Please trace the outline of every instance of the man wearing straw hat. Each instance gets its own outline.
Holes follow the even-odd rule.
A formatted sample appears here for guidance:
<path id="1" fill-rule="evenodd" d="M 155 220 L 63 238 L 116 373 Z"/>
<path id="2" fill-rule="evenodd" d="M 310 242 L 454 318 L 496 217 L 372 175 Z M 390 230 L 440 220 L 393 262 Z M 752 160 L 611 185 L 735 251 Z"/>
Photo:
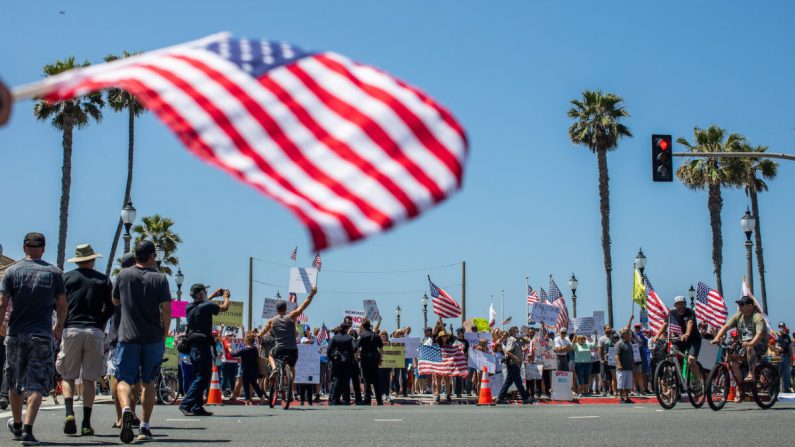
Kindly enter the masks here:
<path id="1" fill-rule="evenodd" d="M 80 435 L 89 437 L 95 433 L 91 425 L 91 416 L 95 395 L 95 382 L 102 374 L 104 359 L 104 327 L 114 312 L 112 300 L 112 285 L 108 277 L 94 269 L 95 259 L 103 257 L 88 244 L 81 244 L 76 247 L 75 256 L 67 261 L 77 264 L 77 268 L 64 274 L 64 282 L 67 298 L 67 314 L 59 353 L 56 362 L 56 369 L 63 378 L 63 390 L 66 416 L 64 426 L 64 434 L 77 434 L 77 429 L 73 406 L 76 378 L 82 379 L 83 387 L 83 416 Z"/>

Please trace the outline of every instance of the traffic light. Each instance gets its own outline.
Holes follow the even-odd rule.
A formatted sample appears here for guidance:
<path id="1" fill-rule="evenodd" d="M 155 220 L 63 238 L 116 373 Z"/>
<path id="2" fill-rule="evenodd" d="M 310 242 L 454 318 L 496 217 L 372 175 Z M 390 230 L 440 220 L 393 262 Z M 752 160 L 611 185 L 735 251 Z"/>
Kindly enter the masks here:
<path id="1" fill-rule="evenodd" d="M 652 155 L 653 181 L 658 182 L 671 182 L 673 179 L 673 170 L 671 153 L 673 149 L 671 135 L 652 135 Z"/>

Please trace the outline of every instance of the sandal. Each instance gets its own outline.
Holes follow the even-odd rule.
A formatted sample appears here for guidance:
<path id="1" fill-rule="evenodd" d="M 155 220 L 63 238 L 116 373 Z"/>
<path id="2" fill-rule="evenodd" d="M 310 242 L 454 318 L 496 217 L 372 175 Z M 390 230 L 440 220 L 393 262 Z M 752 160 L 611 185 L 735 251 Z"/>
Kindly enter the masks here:
<path id="1" fill-rule="evenodd" d="M 114 422 L 112 426 L 112 428 L 116 429 L 120 429 L 121 428 L 121 424 L 118 422 Z"/>

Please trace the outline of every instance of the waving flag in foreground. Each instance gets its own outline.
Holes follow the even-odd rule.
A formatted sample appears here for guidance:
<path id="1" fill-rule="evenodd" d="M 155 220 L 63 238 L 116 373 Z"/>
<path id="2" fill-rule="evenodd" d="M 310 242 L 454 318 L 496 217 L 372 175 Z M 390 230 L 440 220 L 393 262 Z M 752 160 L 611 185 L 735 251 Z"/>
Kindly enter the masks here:
<path id="1" fill-rule="evenodd" d="M 443 318 L 456 318 L 461 316 L 462 312 L 457 302 L 446 292 L 443 289 L 439 288 L 431 281 L 429 275 L 428 277 L 430 288 L 430 293 L 432 298 L 433 312 Z"/>
<path id="2" fill-rule="evenodd" d="M 695 304 L 695 313 L 698 320 L 705 321 L 711 326 L 719 328 L 723 326 L 727 320 L 728 315 L 728 311 L 724 302 L 723 298 L 718 291 L 711 288 L 702 282 L 699 281 L 697 286 Z"/>
<path id="3" fill-rule="evenodd" d="M 420 214 L 460 188 L 468 145 L 464 131 L 449 112 L 425 94 L 382 71 L 331 52 L 310 52 L 283 42 L 231 38 L 226 32 L 192 42 L 63 73 L 13 91 L 15 99 L 38 97 L 57 102 L 109 87 L 123 88 L 137 97 L 144 106 L 155 113 L 195 155 L 281 203 L 300 219 L 310 231 L 315 251 L 351 242 L 389 229 Z"/>
<path id="4" fill-rule="evenodd" d="M 462 345 L 457 345 L 449 347 L 440 347 L 436 345 L 428 346 L 420 345 L 418 356 L 418 366 L 419 374 L 423 375 L 430 374 L 437 374 L 445 376 L 468 376 L 468 369 L 467 360 Z"/>

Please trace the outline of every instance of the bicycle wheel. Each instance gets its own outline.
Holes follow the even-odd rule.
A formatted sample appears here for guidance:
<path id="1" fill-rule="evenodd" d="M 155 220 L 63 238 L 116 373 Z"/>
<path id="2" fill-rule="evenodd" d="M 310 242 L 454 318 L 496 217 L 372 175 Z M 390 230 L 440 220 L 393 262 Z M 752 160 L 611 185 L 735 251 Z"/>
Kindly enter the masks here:
<path id="1" fill-rule="evenodd" d="M 680 395 L 680 384 L 678 378 L 678 372 L 673 361 L 666 359 L 658 364 L 654 376 L 654 389 L 657 400 L 664 409 L 672 409 L 676 404 Z"/>
<path id="2" fill-rule="evenodd" d="M 281 405 L 284 410 L 288 409 L 290 405 L 291 401 L 291 388 L 292 384 L 290 378 L 289 368 L 282 368 L 280 376 L 280 386 L 279 386 L 281 398 Z"/>
<path id="3" fill-rule="evenodd" d="M 163 404 L 172 405 L 176 403 L 178 398 L 178 382 L 176 376 L 170 373 L 163 374 L 162 379 L 159 384 L 158 391 L 158 397 Z"/>
<path id="4" fill-rule="evenodd" d="M 719 411 L 725 406 L 728 397 L 730 385 L 730 377 L 728 369 L 725 364 L 719 364 L 711 371 L 707 379 L 705 392 L 707 402 L 711 409 L 715 411 Z"/>
<path id="5" fill-rule="evenodd" d="M 761 409 L 770 409 L 775 403 L 777 399 L 779 390 L 779 378 L 777 370 L 771 364 L 764 362 L 760 362 L 754 367 L 753 374 L 753 384 L 752 393 L 754 400 Z"/>
<path id="6" fill-rule="evenodd" d="M 691 404 L 695 408 L 701 408 L 705 402 L 706 398 L 705 387 L 705 383 L 707 379 L 701 364 L 697 362 L 701 376 L 699 381 L 700 385 L 696 386 L 694 378 L 695 378 L 691 370 L 688 370 L 686 381 L 687 394 Z"/>
<path id="7" fill-rule="evenodd" d="M 274 407 L 278 398 L 278 392 L 277 383 L 280 377 L 280 370 L 277 364 L 277 367 L 274 379 L 269 379 L 269 397 L 268 401 L 270 409 Z"/>

